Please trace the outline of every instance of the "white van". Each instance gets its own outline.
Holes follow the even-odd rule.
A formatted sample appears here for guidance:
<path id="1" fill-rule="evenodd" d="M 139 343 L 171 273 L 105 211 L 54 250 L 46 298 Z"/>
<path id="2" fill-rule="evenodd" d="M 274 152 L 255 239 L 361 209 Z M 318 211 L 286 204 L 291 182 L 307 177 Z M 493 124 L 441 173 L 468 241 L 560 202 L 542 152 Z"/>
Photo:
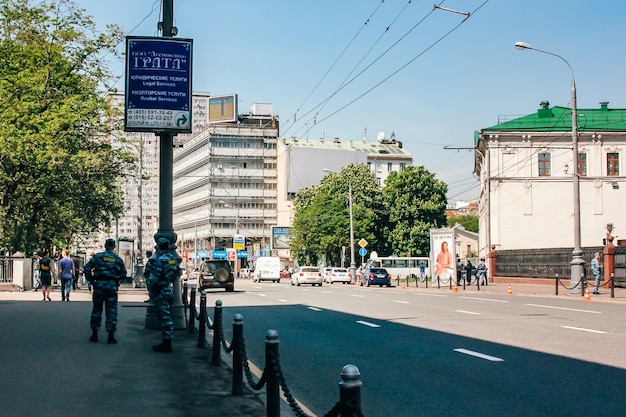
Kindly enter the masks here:
<path id="1" fill-rule="evenodd" d="M 280 282 L 280 257 L 269 256 L 267 257 L 261 257 L 257 258 L 255 265 L 254 274 L 254 282 L 267 281 Z"/>

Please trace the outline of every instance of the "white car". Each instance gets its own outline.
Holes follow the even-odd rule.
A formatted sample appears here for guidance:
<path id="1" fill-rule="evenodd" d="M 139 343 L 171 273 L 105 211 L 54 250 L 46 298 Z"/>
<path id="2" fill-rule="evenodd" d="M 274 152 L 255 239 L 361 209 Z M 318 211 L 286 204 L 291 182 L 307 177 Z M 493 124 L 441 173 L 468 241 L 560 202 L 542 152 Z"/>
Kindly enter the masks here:
<path id="1" fill-rule="evenodd" d="M 336 282 L 349 283 L 351 282 L 351 278 L 348 269 L 339 267 L 335 267 L 330 269 L 330 270 L 326 276 L 326 282 L 332 284 Z"/>
<path id="2" fill-rule="evenodd" d="M 291 276 L 291 285 L 295 285 L 299 286 L 302 284 L 310 284 L 313 286 L 317 285 L 322 286 L 323 282 L 323 278 L 321 273 L 318 267 L 312 266 L 304 266 L 298 268 Z"/>
<path id="3" fill-rule="evenodd" d="M 180 278 L 181 285 L 187 283 L 189 289 L 190 288 L 194 288 L 197 286 L 198 280 L 200 273 L 198 268 L 194 268 L 193 270 L 183 272 L 183 273 Z"/>

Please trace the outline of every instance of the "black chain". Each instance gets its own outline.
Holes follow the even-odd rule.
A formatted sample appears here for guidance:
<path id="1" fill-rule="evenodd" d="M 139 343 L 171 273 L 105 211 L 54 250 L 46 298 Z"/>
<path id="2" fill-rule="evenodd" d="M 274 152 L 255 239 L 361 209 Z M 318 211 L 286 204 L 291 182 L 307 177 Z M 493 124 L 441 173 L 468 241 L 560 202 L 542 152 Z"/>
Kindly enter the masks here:
<path id="1" fill-rule="evenodd" d="M 220 322 L 218 326 L 219 332 L 219 338 L 222 345 L 224 349 L 227 353 L 231 353 L 233 349 L 233 344 L 232 342 L 229 346 L 227 343 L 224 336 L 223 327 Z"/>
<path id="2" fill-rule="evenodd" d="M 265 370 L 257 384 L 254 381 L 253 376 L 250 370 L 245 347 L 245 343 L 243 335 L 241 335 L 239 346 L 240 351 L 244 370 L 248 384 L 253 390 L 257 391 L 261 389 L 265 384 L 266 381 Z"/>
<path id="3" fill-rule="evenodd" d="M 584 281 L 582 280 L 581 280 L 572 287 L 571 288 L 566 286 L 559 280 L 559 284 L 564 288 L 569 291 L 570 291 L 578 287 Z"/>
<path id="4" fill-rule="evenodd" d="M 271 352 L 273 353 L 270 358 L 270 368 L 274 374 L 278 377 L 279 383 L 282 388 L 284 395 L 292 410 L 293 410 L 297 417 L 311 417 L 302 410 L 291 393 L 287 385 L 283 374 L 280 365 L 280 360 L 278 352 Z"/>

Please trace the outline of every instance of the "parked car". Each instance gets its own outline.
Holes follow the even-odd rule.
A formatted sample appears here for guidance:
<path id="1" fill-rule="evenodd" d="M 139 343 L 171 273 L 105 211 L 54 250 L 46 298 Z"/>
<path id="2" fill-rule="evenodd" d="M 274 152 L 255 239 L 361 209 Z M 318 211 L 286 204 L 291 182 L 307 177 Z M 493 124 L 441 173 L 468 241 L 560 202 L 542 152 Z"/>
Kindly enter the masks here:
<path id="1" fill-rule="evenodd" d="M 336 282 L 349 283 L 351 282 L 351 277 L 349 271 L 345 268 L 335 267 L 330 269 L 330 270 L 326 276 L 326 282 L 332 284 Z"/>
<path id="2" fill-rule="evenodd" d="M 322 286 L 323 280 L 322 274 L 318 267 L 312 266 L 302 266 L 297 269 L 291 276 L 291 285 L 295 285 L 299 286 L 302 284 L 310 284 L 313 286 L 317 285 Z"/>
<path id="3" fill-rule="evenodd" d="M 188 287 L 194 287 L 197 285 L 199 274 L 200 276 L 199 268 L 195 268 L 190 271 L 183 272 L 180 278 L 181 284 L 187 283 Z"/>
<path id="4" fill-rule="evenodd" d="M 252 273 L 250 269 L 248 268 L 242 268 L 239 272 L 239 278 L 242 279 L 249 279 Z"/>
<path id="5" fill-rule="evenodd" d="M 391 287 L 391 276 L 385 268 L 371 267 L 367 267 L 364 271 L 360 279 L 361 285 L 369 286 L 372 285 L 379 285 L 380 287 L 384 286 Z"/>
<path id="6" fill-rule="evenodd" d="M 202 263 L 199 268 L 198 285 L 198 289 L 217 288 L 225 288 L 226 291 L 234 291 L 234 275 L 231 269 L 229 261 L 225 260 L 207 260 Z"/>

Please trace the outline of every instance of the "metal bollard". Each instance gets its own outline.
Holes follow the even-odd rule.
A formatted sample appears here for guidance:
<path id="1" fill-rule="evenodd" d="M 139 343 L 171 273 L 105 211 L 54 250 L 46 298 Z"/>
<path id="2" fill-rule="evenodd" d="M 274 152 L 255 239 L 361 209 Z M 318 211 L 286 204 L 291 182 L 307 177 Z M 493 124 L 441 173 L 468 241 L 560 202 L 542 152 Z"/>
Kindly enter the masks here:
<path id="1" fill-rule="evenodd" d="M 279 345 L 278 332 L 275 330 L 268 330 L 266 336 L 266 346 L 265 367 L 264 374 L 266 378 L 266 403 L 267 417 L 280 417 L 280 386 L 278 378 L 278 374 L 272 366 L 272 358 L 278 358 L 278 351 Z"/>
<path id="2" fill-rule="evenodd" d="M 555 284 L 555 295 L 559 296 L 558 292 L 559 288 L 559 278 L 558 273 L 556 273 Z"/>
<path id="3" fill-rule="evenodd" d="M 189 318 L 187 328 L 188 333 L 193 334 L 195 331 L 195 308 L 196 292 L 196 288 L 192 288 L 191 291 L 189 307 Z"/>
<path id="4" fill-rule="evenodd" d="M 217 300 L 215 304 L 214 320 L 213 327 L 213 335 L 212 358 L 212 366 L 220 366 L 221 344 L 220 335 L 221 331 L 222 321 L 222 300 Z"/>
<path id="5" fill-rule="evenodd" d="M 615 297 L 614 292 L 614 286 L 615 288 L 614 279 L 614 273 L 611 273 L 611 284 L 610 282 L 611 290 L 611 298 L 613 298 Z"/>
<path id="6" fill-rule="evenodd" d="M 425 287 L 428 288 L 428 278 L 426 275 L 425 280 Z"/>
<path id="7" fill-rule="evenodd" d="M 585 273 L 581 273 L 581 296 L 583 296 L 584 298 L 586 288 L 587 286 L 586 278 L 584 274 Z"/>
<path id="8" fill-rule="evenodd" d="M 187 300 L 188 294 L 188 284 L 189 283 L 185 282 L 182 287 L 182 303 L 185 308 L 188 304 L 188 298 Z"/>
<path id="9" fill-rule="evenodd" d="M 207 315 L 206 308 L 207 296 L 206 291 L 202 288 L 200 298 L 200 310 L 198 322 L 198 338 L 197 347 L 202 348 L 206 346 L 206 333 Z"/>
<path id="10" fill-rule="evenodd" d="M 437 286 L 439 290 L 441 288 L 440 283 L 440 276 L 437 276 Z"/>
<path id="11" fill-rule="evenodd" d="M 477 275 L 476 279 L 477 291 L 480 291 L 480 277 L 479 279 Z"/>
<path id="12" fill-rule="evenodd" d="M 244 391 L 243 388 L 243 366 L 241 348 L 242 350 L 241 341 L 243 338 L 243 318 L 241 314 L 235 314 L 233 322 L 233 337 L 232 348 L 233 358 L 232 356 L 233 366 L 232 395 L 242 395 Z"/>
<path id="13" fill-rule="evenodd" d="M 356 366 L 348 364 L 342 368 L 342 371 L 340 375 L 342 380 L 339 384 L 340 392 L 340 417 L 350 417 L 361 416 L 361 390 L 362 382 L 359 380 L 360 374 L 359 370 Z"/>

